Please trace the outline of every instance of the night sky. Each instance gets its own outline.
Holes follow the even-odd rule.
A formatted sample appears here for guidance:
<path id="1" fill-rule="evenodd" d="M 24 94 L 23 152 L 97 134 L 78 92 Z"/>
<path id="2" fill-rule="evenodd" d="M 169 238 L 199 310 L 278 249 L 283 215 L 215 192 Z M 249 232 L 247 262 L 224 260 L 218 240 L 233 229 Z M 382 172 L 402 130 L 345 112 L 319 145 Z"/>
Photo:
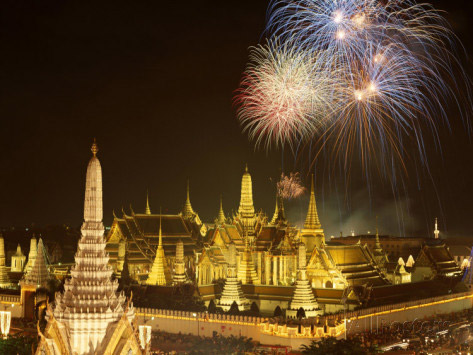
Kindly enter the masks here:
<path id="1" fill-rule="evenodd" d="M 151 209 L 176 213 L 184 203 L 186 179 L 190 179 L 192 205 L 205 221 L 212 221 L 217 214 L 220 193 L 227 213 L 238 207 L 241 175 L 247 161 L 253 180 L 255 206 L 272 215 L 274 207 L 274 180 L 280 172 L 300 171 L 307 184 L 308 161 L 303 159 L 294 162 L 288 152 L 255 150 L 239 127 L 232 104 L 232 97 L 247 62 L 248 47 L 262 42 L 268 0 L 218 1 L 14 1 L 2 1 L 0 8 L 0 113 L 1 117 L 0 222 L 1 227 L 56 224 L 81 225 L 85 176 L 92 141 L 95 136 L 100 149 L 99 156 L 103 167 L 105 223 L 111 224 L 113 208 L 119 215 L 123 205 L 128 212 L 131 203 L 136 213 L 144 211 L 146 190 L 150 191 Z M 346 194 L 342 183 L 318 183 L 317 190 L 319 210 L 327 234 L 349 233 L 351 227 L 359 234 L 373 229 L 376 214 L 382 232 L 400 235 L 427 235 L 433 227 L 433 218 L 438 215 L 442 232 L 451 236 L 473 236 L 473 147 L 457 111 L 447 106 L 452 130 L 441 129 L 442 154 L 433 148 L 429 150 L 432 178 L 418 179 L 412 173 L 405 179 L 408 194 L 399 198 L 397 206 L 404 213 L 398 217 L 390 186 L 375 180 L 369 195 L 364 181 L 355 177 Z M 471 58 L 473 51 L 472 1 L 434 1 L 437 7 L 448 12 L 447 17 Z M 299 222 L 304 216 L 307 198 L 288 203 L 288 213 L 293 222 Z M 471 59 L 463 59 L 464 66 L 471 72 Z"/>

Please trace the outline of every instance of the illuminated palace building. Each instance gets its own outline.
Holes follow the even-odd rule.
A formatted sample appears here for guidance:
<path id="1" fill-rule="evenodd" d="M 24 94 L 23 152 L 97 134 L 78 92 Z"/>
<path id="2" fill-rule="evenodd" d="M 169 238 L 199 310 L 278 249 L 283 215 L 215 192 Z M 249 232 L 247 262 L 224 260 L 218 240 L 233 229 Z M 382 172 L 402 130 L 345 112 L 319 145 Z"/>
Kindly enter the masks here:
<path id="1" fill-rule="evenodd" d="M 210 223 L 203 222 L 191 205 L 189 184 L 183 210 L 175 214 L 162 214 L 152 210 L 147 199 L 144 213 L 122 211 L 121 216 L 114 215 L 114 220 L 107 237 L 106 249 L 110 256 L 110 264 L 119 278 L 125 267 L 132 279 L 143 285 L 172 286 L 189 282 L 197 283 L 201 295 L 207 303 L 211 300 L 225 310 L 235 301 L 241 309 L 247 309 L 254 301 L 262 313 L 273 313 L 278 306 L 289 315 L 302 307 L 307 316 L 353 308 L 362 305 L 370 296 L 366 294 L 374 288 L 383 289 L 392 285 L 400 285 L 442 277 L 458 277 L 462 271 L 453 258 L 445 244 L 434 238 L 424 240 L 414 254 L 389 259 L 381 244 L 383 239 L 376 235 L 371 236 L 370 242 L 335 242 L 326 242 L 321 222 L 318 215 L 313 181 L 311 186 L 310 199 L 304 224 L 301 229 L 291 224 L 286 218 L 282 199 L 276 197 L 274 214 L 270 218 L 262 212 L 256 212 L 253 202 L 252 179 L 247 166 L 242 176 L 240 202 L 237 213 L 232 216 L 225 215 L 221 200 L 216 219 Z M 418 254 L 418 266 L 414 259 Z"/>
<path id="2" fill-rule="evenodd" d="M 289 317 L 295 317 L 303 309 L 306 317 L 380 304 L 393 303 L 408 299 L 420 292 L 437 292 L 453 278 L 458 278 L 469 264 L 469 249 L 450 250 L 440 237 L 437 226 L 431 238 L 401 238 L 372 235 L 335 238 L 327 243 L 317 209 L 313 181 L 304 224 L 299 228 L 286 219 L 283 200 L 276 197 L 274 213 L 269 216 L 254 209 L 252 179 L 247 166 L 242 176 L 240 202 L 237 212 L 231 216 L 225 214 L 222 201 L 214 222 L 204 223 L 191 205 L 189 185 L 185 202 L 181 211 L 175 214 L 163 214 L 151 209 L 147 200 L 143 213 L 121 211 L 121 216 L 115 215 L 109 233 L 104 233 L 102 222 L 101 169 L 94 146 L 92 158 L 88 166 L 84 220 L 74 264 L 53 263 L 41 238 L 32 237 L 29 250 L 23 252 L 20 245 L 14 250 L 5 251 L 5 240 L 0 234 L 0 288 L 7 289 L 4 301 L 10 304 L 17 317 L 33 319 L 35 306 L 47 307 L 44 295 L 36 290 L 46 287 L 52 280 L 72 276 L 66 280 L 64 293 L 56 295 L 55 303 L 48 308 L 48 326 L 43 335 L 42 347 L 65 346 L 82 353 L 91 348 L 98 349 L 119 346 L 108 342 L 115 326 L 121 323 L 121 330 L 133 334 L 133 308 L 117 290 L 117 277 L 124 284 L 133 283 L 147 292 L 169 294 L 169 288 L 188 283 L 196 285 L 199 294 L 208 306 L 210 302 L 227 311 L 236 303 L 241 311 L 256 306 L 263 315 L 272 315 L 279 308 Z M 95 323 L 89 338 L 85 339 L 81 324 Z M 134 340 L 124 348 L 138 346 Z M 15 305 L 11 301 L 11 297 L 16 297 Z"/>

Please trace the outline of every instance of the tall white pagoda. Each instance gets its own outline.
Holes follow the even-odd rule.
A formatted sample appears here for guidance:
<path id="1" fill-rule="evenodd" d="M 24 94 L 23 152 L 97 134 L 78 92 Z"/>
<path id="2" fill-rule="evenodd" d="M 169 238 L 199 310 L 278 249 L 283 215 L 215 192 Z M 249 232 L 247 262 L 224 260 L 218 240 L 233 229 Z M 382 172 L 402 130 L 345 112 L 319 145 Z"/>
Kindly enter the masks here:
<path id="1" fill-rule="evenodd" d="M 37 245 L 37 253 L 30 271 L 26 273 L 20 283 L 23 287 L 26 285 L 30 285 L 37 288 L 46 286 L 51 277 L 49 270 L 49 263 L 47 253 L 43 243 L 42 239 L 40 238 Z"/>
<path id="2" fill-rule="evenodd" d="M 220 307 L 225 311 L 228 311 L 233 303 L 235 301 L 240 311 L 247 310 L 251 307 L 248 300 L 245 296 L 242 290 L 241 285 L 237 277 L 236 254 L 236 246 L 232 241 L 229 246 L 229 257 L 227 271 L 227 276 L 219 303 Z"/>
<path id="3" fill-rule="evenodd" d="M 321 309 L 319 308 L 306 275 L 306 251 L 305 244 L 301 242 L 298 249 L 298 275 L 295 288 L 294 293 L 290 302 L 289 307 L 286 311 L 286 316 L 292 318 L 296 318 L 298 310 L 302 308 L 304 311 L 306 317 L 314 317 L 323 313 Z"/>
<path id="4" fill-rule="evenodd" d="M 136 337 L 136 331 L 131 322 L 135 316 L 133 306 L 130 301 L 127 302 L 124 293 L 117 293 L 118 281 L 111 279 L 113 270 L 108 264 L 109 257 L 105 250 L 104 227 L 102 221 L 103 216 L 102 197 L 102 174 L 100 162 L 96 155 L 98 151 L 95 141 L 92 147 L 93 156 L 90 160 L 87 168 L 84 213 L 84 221 L 81 228 L 81 237 L 75 257 L 75 264 L 71 271 L 71 280 L 66 280 L 64 293 L 57 293 L 55 304 L 48 308 L 47 315 L 48 323 L 44 332 L 40 334 L 41 340 L 37 350 L 37 354 L 49 353 L 74 354 L 141 354 L 142 350 Z"/>

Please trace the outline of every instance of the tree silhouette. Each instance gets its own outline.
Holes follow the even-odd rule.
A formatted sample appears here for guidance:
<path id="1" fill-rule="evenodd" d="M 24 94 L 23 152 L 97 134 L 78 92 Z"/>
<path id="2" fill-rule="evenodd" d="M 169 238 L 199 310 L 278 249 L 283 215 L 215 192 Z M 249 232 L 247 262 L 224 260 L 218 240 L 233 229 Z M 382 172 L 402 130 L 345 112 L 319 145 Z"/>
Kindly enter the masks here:
<path id="1" fill-rule="evenodd" d="M 208 312 L 211 313 L 216 313 L 217 309 L 217 308 L 213 300 L 212 299 L 209 303 L 208 308 Z"/>
<path id="2" fill-rule="evenodd" d="M 296 317 L 299 319 L 306 318 L 305 310 L 301 307 L 300 307 L 297 312 Z"/>
<path id="3" fill-rule="evenodd" d="M 119 281 L 119 289 L 122 290 L 129 286 L 133 281 L 130 275 L 129 271 L 128 262 L 128 257 L 126 252 L 125 257 L 123 267 Z"/>
<path id="4" fill-rule="evenodd" d="M 282 311 L 280 307 L 281 306 L 277 306 L 274 311 L 274 317 L 281 317 L 282 315 Z"/>
<path id="5" fill-rule="evenodd" d="M 237 301 L 234 301 L 231 306 L 228 312 L 227 313 L 231 315 L 238 315 L 240 313 L 239 308 L 236 302 Z"/>
<path id="6" fill-rule="evenodd" d="M 370 353 L 370 349 L 363 348 L 360 341 L 351 339 L 345 340 L 346 339 L 338 340 L 334 337 L 329 337 L 321 339 L 320 341 L 312 341 L 310 345 L 302 345 L 301 348 L 303 354 L 320 355 L 364 355 Z"/>
<path id="7" fill-rule="evenodd" d="M 258 316 L 260 315 L 260 311 L 256 303 L 257 302 L 253 302 L 251 305 L 250 312 L 251 312 L 253 316 Z"/>

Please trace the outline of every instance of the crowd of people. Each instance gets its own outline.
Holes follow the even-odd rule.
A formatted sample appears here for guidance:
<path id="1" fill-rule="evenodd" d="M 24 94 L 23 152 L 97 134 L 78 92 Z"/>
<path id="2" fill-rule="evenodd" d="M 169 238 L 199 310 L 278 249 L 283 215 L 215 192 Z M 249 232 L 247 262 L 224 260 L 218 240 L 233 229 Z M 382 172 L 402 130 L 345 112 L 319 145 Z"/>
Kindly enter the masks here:
<path id="1" fill-rule="evenodd" d="M 451 351 L 469 351 L 469 346 L 470 334 L 473 329 L 473 310 L 469 309 L 458 313 L 440 314 L 432 317 L 419 319 L 409 322 L 397 322 L 389 324 L 383 324 L 372 330 L 363 332 L 347 336 L 351 339 L 360 341 L 364 347 L 384 351 L 402 349 L 414 350 L 418 353 L 427 352 L 443 349 Z"/>
<path id="2" fill-rule="evenodd" d="M 230 336 L 231 337 L 225 337 L 215 334 L 211 337 L 203 337 L 186 334 L 173 334 L 160 331 L 157 331 L 152 333 L 151 345 L 152 353 L 156 354 L 240 354 L 248 353 L 255 349 L 256 344 L 251 338 Z"/>

